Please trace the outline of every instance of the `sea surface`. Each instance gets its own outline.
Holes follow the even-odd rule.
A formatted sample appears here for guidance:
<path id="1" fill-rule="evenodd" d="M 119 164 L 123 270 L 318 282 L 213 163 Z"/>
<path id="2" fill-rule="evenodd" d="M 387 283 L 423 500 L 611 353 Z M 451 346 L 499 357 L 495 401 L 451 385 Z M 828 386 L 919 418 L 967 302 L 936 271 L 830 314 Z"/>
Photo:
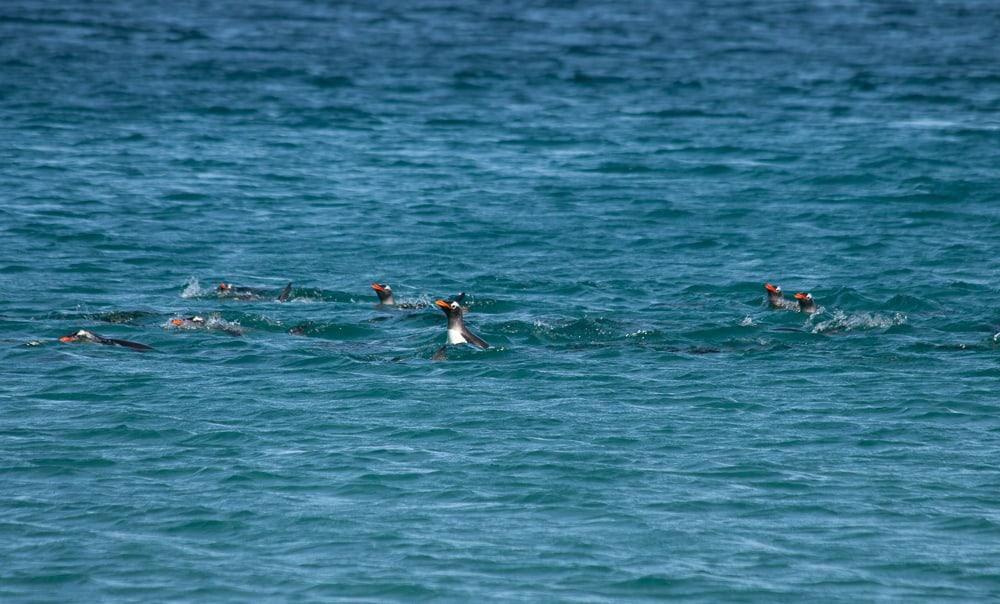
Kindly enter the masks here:
<path id="1" fill-rule="evenodd" d="M 968 602 L 1000 599 L 1000 4 L 991 0 L 891 1 L 283 1 L 4 1 L 0 15 L 0 602 L 239 602 L 414 601 Z M 445 340 L 445 316 L 432 302 L 465 292 L 466 324 L 492 348 L 451 347 L 443 361 L 432 358 Z M 814 294 L 819 313 L 767 308 L 763 283 Z M 150 351 L 57 340 L 80 329 L 152 346 Z M 410 309 L 376 308 L 375 281 L 388 283 Z M 220 281 L 261 290 L 250 298 L 217 295 Z M 175 327 L 171 318 L 205 316 L 207 325 Z M 275 299 L 289 281 L 290 300 Z"/>

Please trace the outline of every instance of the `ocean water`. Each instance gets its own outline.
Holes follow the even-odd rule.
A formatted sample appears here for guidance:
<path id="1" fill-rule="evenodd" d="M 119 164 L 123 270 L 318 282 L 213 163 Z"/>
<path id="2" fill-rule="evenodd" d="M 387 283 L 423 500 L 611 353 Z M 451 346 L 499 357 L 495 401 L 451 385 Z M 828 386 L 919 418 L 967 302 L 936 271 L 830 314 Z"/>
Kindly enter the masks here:
<path id="1" fill-rule="evenodd" d="M 8 0 L 0 6 L 0 591 L 1 602 L 638 601 L 668 598 L 699 602 L 983 601 L 1000 598 L 1000 9 L 994 1 L 524 1 L 42 2 Z M 489 350 L 453 347 L 442 362 L 431 358 L 445 339 L 445 317 L 437 308 L 376 309 L 373 281 L 389 282 L 400 299 L 424 305 L 466 291 L 467 325 L 493 345 Z M 812 316 L 765 306 L 763 282 L 814 294 L 821 311 Z M 80 328 L 153 346 L 153 351 L 57 341 Z M 219 281 L 264 289 L 257 299 L 219 298 Z M 209 318 L 208 328 L 176 328 L 169 320 L 196 314 Z M 291 280 L 291 300 L 273 298 Z"/>

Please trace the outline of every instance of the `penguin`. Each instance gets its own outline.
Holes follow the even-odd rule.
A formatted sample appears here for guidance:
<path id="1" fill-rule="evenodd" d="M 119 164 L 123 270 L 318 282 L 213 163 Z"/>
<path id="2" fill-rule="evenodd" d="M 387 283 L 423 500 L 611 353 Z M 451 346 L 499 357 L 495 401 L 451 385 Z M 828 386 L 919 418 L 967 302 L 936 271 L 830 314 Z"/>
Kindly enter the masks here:
<path id="1" fill-rule="evenodd" d="M 195 328 L 205 327 L 207 323 L 203 317 L 195 315 L 187 318 L 177 318 L 171 319 L 170 323 L 176 327 Z"/>
<path id="2" fill-rule="evenodd" d="M 79 341 L 96 343 L 104 345 L 115 345 L 129 348 L 140 351 L 144 351 L 153 350 L 152 347 L 142 344 L 125 340 L 104 337 L 89 331 L 81 329 L 73 334 L 60 337 L 59 341 L 64 343 L 77 342 Z"/>
<path id="3" fill-rule="evenodd" d="M 783 297 L 783 293 L 780 287 L 769 283 L 765 283 L 764 287 L 767 292 L 769 304 L 771 308 L 785 308 L 785 301 Z"/>
<path id="4" fill-rule="evenodd" d="M 219 297 L 224 297 L 233 298 L 241 300 L 258 300 L 269 296 L 266 290 L 258 288 L 242 287 L 236 286 L 230 283 L 221 282 L 216 290 Z M 288 301 L 293 283 L 289 282 L 277 297 L 277 301 L 282 302 Z"/>
<path id="5" fill-rule="evenodd" d="M 173 318 L 170 322 L 173 326 L 184 329 L 207 329 L 221 331 L 234 336 L 242 336 L 244 331 L 236 324 L 229 323 L 216 317 L 214 320 L 207 320 L 203 317 L 196 315 L 191 317 L 181 318 Z"/>
<path id="6" fill-rule="evenodd" d="M 372 283 L 371 287 L 376 293 L 379 299 L 380 305 L 387 306 L 391 306 L 396 305 L 391 287 L 388 284 Z"/>
<path id="7" fill-rule="evenodd" d="M 391 286 L 388 284 L 373 283 L 371 286 L 376 293 L 379 299 L 379 306 L 391 306 L 395 308 L 409 310 L 426 308 L 426 303 L 412 302 L 408 302 L 396 303 Z"/>
<path id="8" fill-rule="evenodd" d="M 220 297 L 229 297 L 241 299 L 251 299 L 259 297 L 259 290 L 251 288 L 242 287 L 238 287 L 229 283 L 221 282 L 217 288 L 217 292 Z"/>
<path id="9" fill-rule="evenodd" d="M 794 296 L 797 301 L 798 299 L 799 307 L 799 311 L 810 314 L 815 313 L 817 309 L 813 297 L 810 293 L 798 292 Z"/>
<path id="10" fill-rule="evenodd" d="M 439 307 L 446 315 L 448 319 L 447 330 L 447 344 L 470 344 L 483 349 L 489 349 L 489 344 L 471 332 L 464 324 L 463 313 L 460 303 L 456 300 L 449 303 L 440 299 L 435 301 L 435 305 Z"/>

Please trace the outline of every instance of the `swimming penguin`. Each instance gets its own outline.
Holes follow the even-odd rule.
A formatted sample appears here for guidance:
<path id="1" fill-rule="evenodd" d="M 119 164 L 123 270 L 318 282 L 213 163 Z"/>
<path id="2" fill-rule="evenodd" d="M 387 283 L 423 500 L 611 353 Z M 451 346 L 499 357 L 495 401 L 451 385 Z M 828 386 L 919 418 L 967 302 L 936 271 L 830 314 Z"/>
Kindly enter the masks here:
<path id="1" fill-rule="evenodd" d="M 221 297 L 227 297 L 242 300 L 258 300 L 264 298 L 269 297 L 267 290 L 256 288 L 234 286 L 233 284 L 222 282 L 217 288 L 217 294 Z M 277 297 L 278 302 L 283 302 L 287 301 L 291 292 L 292 284 L 290 281 Z"/>
<path id="2" fill-rule="evenodd" d="M 439 307 L 446 315 L 448 319 L 447 330 L 447 344 L 470 344 L 483 349 L 489 348 L 489 344 L 474 334 L 464 324 L 462 307 L 458 301 L 447 302 L 440 299 L 435 301 L 435 305 Z"/>
<path id="3" fill-rule="evenodd" d="M 203 317 L 195 315 L 187 318 L 177 318 L 171 319 L 170 323 L 177 327 L 195 328 L 200 327 L 205 327 L 207 323 Z"/>
<path id="4" fill-rule="evenodd" d="M 799 311 L 802 312 L 811 314 L 816 312 L 816 305 L 812 296 L 810 293 L 798 292 L 794 296 L 797 301 L 798 299 L 799 307 Z"/>
<path id="5" fill-rule="evenodd" d="M 217 317 L 211 320 L 207 320 L 203 317 L 196 315 L 191 317 L 171 319 L 170 324 L 178 328 L 185 329 L 206 329 L 222 331 L 231 335 L 238 336 L 244 335 L 242 329 L 236 324 L 229 323 Z"/>
<path id="6" fill-rule="evenodd" d="M 426 304 L 417 302 L 408 302 L 396 303 L 391 286 L 388 284 L 373 283 L 371 286 L 376 293 L 379 299 L 379 306 L 392 306 L 401 309 L 421 309 L 426 307 Z"/>
<path id="7" fill-rule="evenodd" d="M 379 299 L 380 305 L 389 306 L 395 305 L 393 293 L 391 287 L 387 284 L 374 283 L 370 286 L 376 293 Z"/>
<path id="8" fill-rule="evenodd" d="M 764 286 L 768 296 L 768 301 L 771 308 L 785 308 L 785 301 L 783 298 L 783 293 L 780 287 L 769 283 L 765 283 Z"/>
<path id="9" fill-rule="evenodd" d="M 114 345 L 126 347 L 140 351 L 145 351 L 152 350 L 152 347 L 142 344 L 125 340 L 103 337 L 87 330 L 80 329 L 76 333 L 60 337 L 58 341 L 66 343 L 82 341 L 83 342 L 91 342 L 106 345 Z"/>

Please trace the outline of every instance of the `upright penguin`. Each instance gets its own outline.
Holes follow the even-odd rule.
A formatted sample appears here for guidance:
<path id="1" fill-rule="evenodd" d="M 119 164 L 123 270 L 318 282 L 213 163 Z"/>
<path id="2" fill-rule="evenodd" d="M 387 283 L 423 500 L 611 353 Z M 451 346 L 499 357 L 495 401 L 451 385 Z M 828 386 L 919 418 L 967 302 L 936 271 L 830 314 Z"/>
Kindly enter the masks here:
<path id="1" fill-rule="evenodd" d="M 478 347 L 482 349 L 489 349 L 489 344 L 471 332 L 464 324 L 463 311 L 459 301 L 447 302 L 438 298 L 435 303 L 446 315 L 448 319 L 447 330 L 447 344 L 470 344 Z"/>
<path id="2" fill-rule="evenodd" d="M 785 308 L 785 301 L 783 297 L 783 293 L 780 287 L 769 283 L 765 283 L 764 287 L 767 292 L 769 305 L 772 308 Z"/>
<path id="3" fill-rule="evenodd" d="M 395 305 L 395 302 L 391 286 L 388 284 L 372 283 L 371 287 L 376 293 L 379 299 L 379 304 L 386 306 L 391 306 Z"/>
<path id="4" fill-rule="evenodd" d="M 817 308 L 813 296 L 809 293 L 803 292 L 799 292 L 794 295 L 796 300 L 798 300 L 800 312 L 811 314 L 816 312 Z"/>

